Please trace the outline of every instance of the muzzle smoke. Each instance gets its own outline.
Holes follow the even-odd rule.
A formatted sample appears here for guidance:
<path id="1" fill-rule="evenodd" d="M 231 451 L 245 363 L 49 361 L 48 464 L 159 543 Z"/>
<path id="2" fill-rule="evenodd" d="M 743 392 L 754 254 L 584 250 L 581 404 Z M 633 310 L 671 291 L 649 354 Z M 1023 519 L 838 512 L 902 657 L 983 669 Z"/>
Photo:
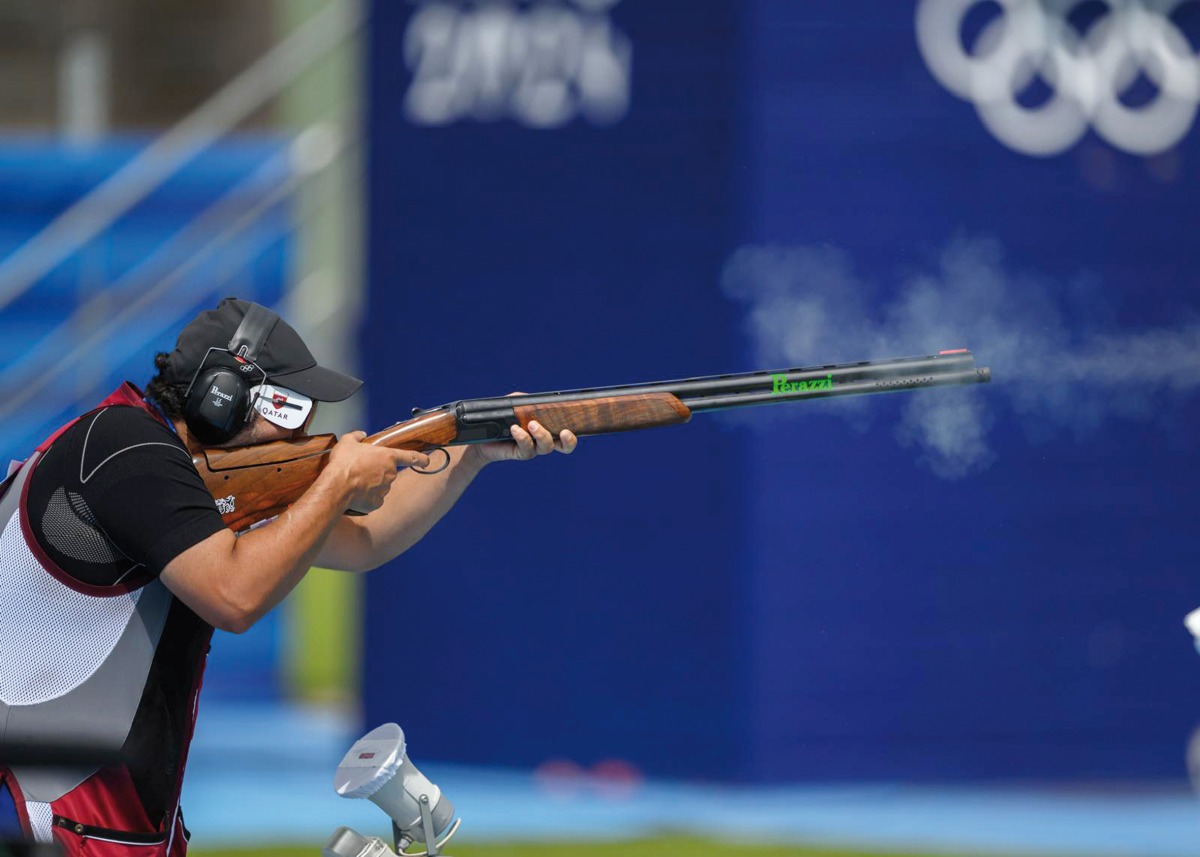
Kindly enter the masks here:
<path id="1" fill-rule="evenodd" d="M 855 275 L 847 254 L 828 246 L 746 246 L 732 254 L 722 275 L 724 294 L 748 306 L 747 327 L 755 347 L 755 364 L 769 368 L 932 353 L 944 348 L 969 347 L 994 372 L 992 385 L 914 394 L 907 399 L 896 439 L 922 451 L 922 459 L 942 478 L 959 478 L 986 468 L 994 459 L 987 436 L 998 409 L 1011 408 L 1031 436 L 1040 440 L 1065 429 L 1085 436 L 1113 417 L 1141 419 L 1154 415 L 1151 406 L 1165 396 L 1182 396 L 1200 386 L 1200 321 L 1191 318 L 1175 326 L 1134 331 L 1120 329 L 1085 280 L 1056 284 L 1034 275 L 1007 271 L 999 244 L 989 239 L 952 240 L 931 270 L 909 274 L 895 291 L 885 292 Z M 869 399 L 846 399 L 836 409 L 860 427 L 867 423 Z"/>

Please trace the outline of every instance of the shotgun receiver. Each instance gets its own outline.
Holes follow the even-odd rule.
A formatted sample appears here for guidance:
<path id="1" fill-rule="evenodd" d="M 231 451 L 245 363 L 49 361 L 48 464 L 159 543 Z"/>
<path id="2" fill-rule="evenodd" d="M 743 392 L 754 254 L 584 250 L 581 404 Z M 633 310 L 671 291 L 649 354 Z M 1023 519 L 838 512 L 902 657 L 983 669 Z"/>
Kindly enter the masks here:
<path id="1" fill-rule="evenodd" d="M 398 449 L 430 451 L 454 445 L 507 439 L 511 425 L 537 421 L 555 436 L 565 428 L 580 436 L 611 433 L 685 423 L 696 413 L 817 398 L 890 392 L 991 381 L 989 368 L 976 368 L 970 351 L 961 348 L 929 356 L 826 365 L 524 395 L 461 400 L 430 409 L 414 409 L 412 418 L 366 438 L 363 442 Z M 336 435 L 321 435 L 228 449 L 209 448 L 192 459 L 229 527 L 238 532 L 282 512 L 305 492 L 322 470 L 337 439 Z"/>

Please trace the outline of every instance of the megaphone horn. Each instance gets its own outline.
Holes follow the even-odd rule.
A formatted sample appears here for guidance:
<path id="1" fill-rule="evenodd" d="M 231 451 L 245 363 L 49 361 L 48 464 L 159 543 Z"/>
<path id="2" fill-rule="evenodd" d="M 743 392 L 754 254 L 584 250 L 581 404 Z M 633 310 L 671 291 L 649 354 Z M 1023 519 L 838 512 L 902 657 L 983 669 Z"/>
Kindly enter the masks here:
<path id="1" fill-rule="evenodd" d="M 403 731 L 396 723 L 388 723 L 374 729 L 354 744 L 344 757 L 335 774 L 334 787 L 339 795 L 349 798 L 367 798 L 381 809 L 392 819 L 396 851 L 404 857 L 422 857 L 434 854 L 457 830 L 459 821 L 455 819 L 453 803 L 442 794 L 441 790 L 420 772 L 407 756 Z M 414 842 L 433 843 L 425 852 L 411 853 L 404 850 Z"/>

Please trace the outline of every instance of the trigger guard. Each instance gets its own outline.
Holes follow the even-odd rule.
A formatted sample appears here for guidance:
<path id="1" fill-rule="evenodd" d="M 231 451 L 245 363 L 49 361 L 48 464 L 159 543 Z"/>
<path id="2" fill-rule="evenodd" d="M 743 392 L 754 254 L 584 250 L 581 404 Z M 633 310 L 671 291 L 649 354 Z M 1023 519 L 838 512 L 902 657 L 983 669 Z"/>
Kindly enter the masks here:
<path id="1" fill-rule="evenodd" d="M 434 447 L 431 451 L 436 451 L 444 454 L 445 460 L 441 467 L 435 470 L 423 470 L 412 467 L 408 468 L 413 472 L 423 475 L 434 475 L 443 471 L 449 466 L 451 459 L 447 450 L 443 447 Z"/>

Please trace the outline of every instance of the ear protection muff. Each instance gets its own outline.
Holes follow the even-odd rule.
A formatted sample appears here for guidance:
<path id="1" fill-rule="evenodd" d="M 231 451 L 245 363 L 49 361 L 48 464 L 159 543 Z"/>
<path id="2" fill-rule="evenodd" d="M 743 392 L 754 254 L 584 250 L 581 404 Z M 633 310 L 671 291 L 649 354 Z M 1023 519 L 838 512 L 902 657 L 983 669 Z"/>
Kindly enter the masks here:
<path id="1" fill-rule="evenodd" d="M 279 317 L 272 311 L 257 304 L 251 304 L 226 348 L 210 347 L 188 386 L 185 398 L 184 417 L 190 433 L 204 444 L 215 445 L 227 442 L 247 424 L 252 413 L 251 386 L 266 382 L 268 374 L 256 364 L 262 350 Z M 205 368 L 213 351 L 230 354 L 239 364 L 236 369 L 220 366 Z"/>

